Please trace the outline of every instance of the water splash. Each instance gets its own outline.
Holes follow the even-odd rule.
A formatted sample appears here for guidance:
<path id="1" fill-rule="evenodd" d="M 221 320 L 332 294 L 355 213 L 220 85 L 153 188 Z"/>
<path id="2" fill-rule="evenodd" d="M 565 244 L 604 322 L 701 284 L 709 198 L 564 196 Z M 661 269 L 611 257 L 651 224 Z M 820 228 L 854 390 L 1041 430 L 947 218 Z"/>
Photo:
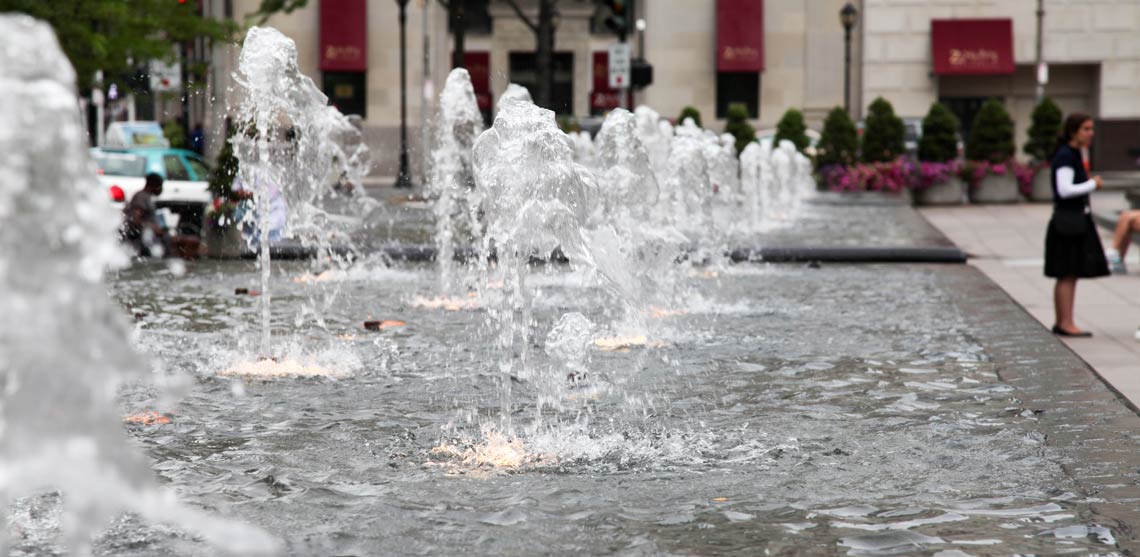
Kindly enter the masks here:
<path id="1" fill-rule="evenodd" d="M 712 217 L 712 187 L 709 181 L 701 129 L 697 128 L 691 119 L 687 119 L 683 125 L 675 129 L 675 135 L 670 146 L 669 164 L 667 174 L 669 178 L 665 180 L 666 202 L 669 206 L 668 212 L 673 223 L 680 229 L 692 237 L 699 237 L 710 226 Z"/>
<path id="2" fill-rule="evenodd" d="M 277 551 L 275 542 L 262 532 L 179 505 L 172 492 L 157 490 L 148 464 L 126 439 L 116 407 L 116 390 L 125 382 L 145 378 L 150 366 L 130 347 L 130 327 L 106 294 L 103 271 L 128 261 L 115 240 L 119 217 L 96 182 L 77 105 L 74 73 L 49 26 L 22 15 L 0 15 L 0 89 L 6 100 L 0 104 L 0 167 L 5 178 L 0 185 L 0 286 L 5 293 L 0 299 L 0 428 L 0 504 L 6 507 L 16 499 L 54 488 L 63 493 L 62 531 L 71 554 L 90 555 L 92 536 L 122 512 L 134 512 L 143 517 L 196 531 L 220 548 L 240 555 Z"/>
<path id="3" fill-rule="evenodd" d="M 573 142 L 575 151 L 575 161 L 590 169 L 594 169 L 597 163 L 597 155 L 595 145 L 593 139 L 587 131 L 568 132 Z"/>
<path id="4" fill-rule="evenodd" d="M 522 101 L 528 103 L 533 103 L 532 97 L 529 91 L 526 87 L 514 83 L 510 83 L 507 88 L 498 100 L 497 106 L 501 110 L 507 101 L 512 100 Z"/>
<path id="5" fill-rule="evenodd" d="M 769 218 L 787 221 L 792 219 L 798 204 L 796 199 L 794 186 L 796 170 L 794 163 L 794 158 L 796 154 L 794 144 L 787 140 L 781 140 L 770 156 L 773 179 L 769 184 L 771 189 L 769 206 L 771 209 L 768 214 Z"/>
<path id="6" fill-rule="evenodd" d="M 592 173 L 574 162 L 571 140 L 555 125 L 553 112 L 519 100 L 508 99 L 502 105 L 493 126 L 477 138 L 474 148 L 474 162 L 477 187 L 485 191 L 487 208 L 486 245 L 493 244 L 497 254 L 497 266 L 487 274 L 486 283 L 500 282 L 505 286 L 501 291 L 487 292 L 490 318 L 495 322 L 498 348 L 504 356 L 499 364 L 500 404 L 504 431 L 511 431 L 509 423 L 512 375 L 528 373 L 533 297 L 526 285 L 527 264 L 531 256 L 548 257 L 558 247 L 576 265 L 592 265 L 583 228 L 597 202 L 597 185 Z M 517 365 L 513 356 L 519 354 Z"/>
<path id="7" fill-rule="evenodd" d="M 630 267 L 637 283 L 625 285 L 618 284 L 635 314 L 641 317 L 648 313 L 648 305 L 651 301 L 668 304 L 678 280 L 677 267 L 674 263 L 681 255 L 688 243 L 687 238 L 668 223 L 653 222 L 653 212 L 658 203 L 661 191 L 649 152 L 641 138 L 646 129 L 657 129 L 655 124 L 646 121 L 656 116 L 648 109 L 642 111 L 643 116 L 638 117 L 623 109 L 616 109 L 608 114 L 597 137 L 599 180 L 601 184 L 602 202 L 592 220 L 596 229 L 610 227 L 615 233 L 607 240 L 603 238 L 610 233 L 606 230 L 594 231 L 594 245 L 632 263 Z M 644 323 L 634 330 L 626 330 L 626 334 L 645 334 Z M 664 143 L 662 136 L 651 134 L 654 140 Z"/>
<path id="8" fill-rule="evenodd" d="M 645 220 L 650 210 L 657 202 L 659 191 L 656 176 L 652 169 L 649 154 L 637 133 L 638 122 L 632 113 L 620 108 L 612 111 L 608 114 L 597 136 L 598 178 L 605 186 L 602 190 L 602 203 L 598 209 L 612 222 L 633 219 Z"/>
<path id="9" fill-rule="evenodd" d="M 478 245 L 482 235 L 479 213 L 481 205 L 480 192 L 475 186 L 472 172 L 471 151 L 475 139 L 483 130 L 483 122 L 468 71 L 457 67 L 449 75 L 439 99 L 440 108 L 433 154 L 432 176 L 429 193 L 435 198 L 434 210 L 436 221 L 435 241 L 437 249 L 436 261 L 440 271 L 440 291 L 446 293 L 453 291 L 454 243 L 458 235 L 471 245 Z"/>
<path id="10" fill-rule="evenodd" d="M 648 106 L 642 105 L 636 108 L 634 113 L 637 120 L 637 134 L 645 149 L 649 158 L 651 168 L 654 172 L 658 182 L 662 182 L 665 178 L 664 171 L 668 164 L 669 152 L 669 144 L 673 135 L 672 126 L 666 121 L 661 119 L 659 114 Z"/>
<path id="11" fill-rule="evenodd" d="M 762 176 L 763 170 L 761 160 L 763 156 L 760 144 L 756 142 L 750 142 L 742 151 L 740 155 L 742 202 L 743 211 L 747 218 L 747 230 L 758 230 L 761 224 L 764 207 L 761 200 Z"/>
<path id="12" fill-rule="evenodd" d="M 330 214 L 323 201 L 337 194 L 331 185 L 342 180 L 360 180 L 367 171 L 369 163 L 367 150 L 357 126 L 328 103 L 328 99 L 310 79 L 298 70 L 296 44 L 274 28 L 252 27 L 247 34 L 238 61 L 237 82 L 243 87 L 245 95 L 238 112 L 249 119 L 242 122 L 233 140 L 239 164 L 239 180 L 256 191 L 257 240 L 261 278 L 261 322 L 260 354 L 264 357 L 272 356 L 271 336 L 270 247 L 276 233 L 283 233 L 301 240 L 303 245 L 321 247 L 330 253 L 325 261 L 336 261 L 329 249 L 332 242 L 347 240 L 346 228 L 360 225 L 363 213 L 376 207 L 356 191 L 355 202 L 341 208 L 356 208 L 347 216 Z M 286 213 L 283 230 L 272 221 L 274 209 Z"/>

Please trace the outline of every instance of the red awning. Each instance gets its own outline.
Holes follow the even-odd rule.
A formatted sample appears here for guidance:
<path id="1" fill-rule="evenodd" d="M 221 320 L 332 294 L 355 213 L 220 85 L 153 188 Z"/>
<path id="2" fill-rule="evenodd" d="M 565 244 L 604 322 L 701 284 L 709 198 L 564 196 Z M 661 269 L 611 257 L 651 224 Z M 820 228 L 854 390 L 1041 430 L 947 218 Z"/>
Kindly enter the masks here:
<path id="1" fill-rule="evenodd" d="M 1011 19 L 936 19 L 931 21 L 931 36 L 934 73 L 940 75 L 1012 74 L 1014 70 L 1013 35 L 1013 24 Z"/>
<path id="2" fill-rule="evenodd" d="M 320 71 L 331 71 L 362 72 L 367 70 L 367 7 L 366 0 L 320 0 Z"/>
<path id="3" fill-rule="evenodd" d="M 492 100 L 490 82 L 490 53 L 486 51 L 464 51 L 464 63 L 469 73 L 479 109 L 484 110 L 491 110 Z"/>
<path id="4" fill-rule="evenodd" d="M 716 67 L 718 72 L 760 72 L 764 70 L 764 38 L 763 0 L 717 0 L 717 38 Z"/>

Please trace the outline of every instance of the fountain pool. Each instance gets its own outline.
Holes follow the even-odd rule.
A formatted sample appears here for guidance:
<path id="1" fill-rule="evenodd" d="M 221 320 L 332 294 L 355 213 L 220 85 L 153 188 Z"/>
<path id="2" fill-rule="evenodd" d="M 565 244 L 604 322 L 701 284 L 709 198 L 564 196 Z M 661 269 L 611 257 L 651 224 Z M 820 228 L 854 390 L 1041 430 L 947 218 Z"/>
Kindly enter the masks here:
<path id="1" fill-rule="evenodd" d="M 376 554 L 696 553 L 917 554 L 995 554 L 1112 551 L 1116 542 L 1112 516 L 1099 516 L 1096 498 L 1068 471 L 1070 458 L 1089 460 L 1049 440 L 1068 426 L 1047 423 L 1026 395 L 1047 386 L 1030 377 L 1041 361 L 1006 354 L 1007 334 L 1022 334 L 1025 342 L 1052 343 L 986 279 L 967 266 L 735 266 L 692 273 L 688 298 L 657 321 L 660 345 L 619 350 L 590 349 L 590 380 L 567 392 L 562 413 L 512 439 L 483 435 L 497 414 L 495 350 L 472 332 L 484 324 L 483 311 L 416 307 L 415 298 L 433 293 L 435 271 L 429 267 L 364 267 L 338 279 L 339 294 L 326 331 L 295 329 L 291 313 L 309 285 L 289 280 L 308 269 L 285 261 L 275 282 L 275 338 L 320 352 L 339 378 L 276 379 L 218 377 L 229 355 L 240 352 L 242 330 L 257 332 L 257 304 L 232 289 L 259 281 L 255 266 L 241 262 L 201 262 L 173 283 L 162 266 L 138 266 L 121 272 L 111 286 L 118 302 L 141 316 L 139 344 L 167 369 L 193 378 L 179 403 L 164 407 L 149 388 L 127 388 L 122 397 L 127 408 L 156 408 L 173 416 L 171 423 L 129 429 L 157 471 L 189 504 L 232 511 L 283 540 L 291 554 L 369 555 Z M 548 323 L 564 311 L 596 312 L 599 291 L 580 275 L 556 267 L 535 271 L 529 281 L 542 291 L 534 319 Z M 135 553 L 209 554 L 207 545 L 126 518 L 95 547 L 112 552 L 126 535 Z M 1005 327 L 980 328 L 974 304 L 1005 309 Z M 370 333 L 359 328 L 361 312 L 375 318 L 399 318 L 407 325 Z M 1101 386 L 1100 416 L 1134 420 Z M 533 405 L 535 392 L 525 382 L 514 385 L 515 412 Z M 21 547 L 28 554 L 46 549 L 31 543 Z M 33 514 L 34 500 L 17 511 Z"/>

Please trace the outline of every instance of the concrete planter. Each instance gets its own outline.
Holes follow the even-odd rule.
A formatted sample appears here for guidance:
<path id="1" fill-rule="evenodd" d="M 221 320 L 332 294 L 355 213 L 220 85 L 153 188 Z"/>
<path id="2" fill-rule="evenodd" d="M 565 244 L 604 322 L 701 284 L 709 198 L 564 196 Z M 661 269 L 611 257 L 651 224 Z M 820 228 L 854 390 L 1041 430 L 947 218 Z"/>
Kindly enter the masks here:
<path id="1" fill-rule="evenodd" d="M 1032 187 L 1029 199 L 1036 202 L 1051 202 L 1053 199 L 1053 191 L 1051 177 L 1051 173 L 1049 167 L 1045 167 L 1038 170 L 1034 175 L 1032 183 Z"/>
<path id="2" fill-rule="evenodd" d="M 1020 195 L 1014 174 L 1010 171 L 1003 175 L 993 174 L 988 174 L 978 183 L 970 189 L 969 198 L 972 203 L 1014 203 L 1020 201 Z"/>
<path id="3" fill-rule="evenodd" d="M 241 257 L 244 249 L 244 240 L 239 226 L 214 227 L 208 220 L 203 233 L 203 242 L 206 247 L 206 256 L 210 258 L 232 259 Z"/>
<path id="4" fill-rule="evenodd" d="M 965 197 L 965 184 L 961 179 L 956 176 L 952 176 L 945 181 L 936 184 L 924 189 L 914 190 L 913 194 L 916 205 L 952 205 L 963 204 Z"/>

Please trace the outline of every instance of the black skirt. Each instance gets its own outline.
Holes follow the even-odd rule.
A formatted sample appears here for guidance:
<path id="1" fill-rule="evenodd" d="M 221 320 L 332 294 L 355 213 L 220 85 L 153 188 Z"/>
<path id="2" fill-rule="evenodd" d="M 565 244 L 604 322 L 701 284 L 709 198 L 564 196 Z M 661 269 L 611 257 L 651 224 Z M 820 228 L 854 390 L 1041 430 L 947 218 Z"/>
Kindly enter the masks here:
<path id="1" fill-rule="evenodd" d="M 1090 214 L 1065 211 L 1055 211 L 1048 225 L 1045 244 L 1045 260 L 1044 275 L 1053 278 L 1094 278 L 1110 275 L 1103 248 L 1094 223 Z"/>

